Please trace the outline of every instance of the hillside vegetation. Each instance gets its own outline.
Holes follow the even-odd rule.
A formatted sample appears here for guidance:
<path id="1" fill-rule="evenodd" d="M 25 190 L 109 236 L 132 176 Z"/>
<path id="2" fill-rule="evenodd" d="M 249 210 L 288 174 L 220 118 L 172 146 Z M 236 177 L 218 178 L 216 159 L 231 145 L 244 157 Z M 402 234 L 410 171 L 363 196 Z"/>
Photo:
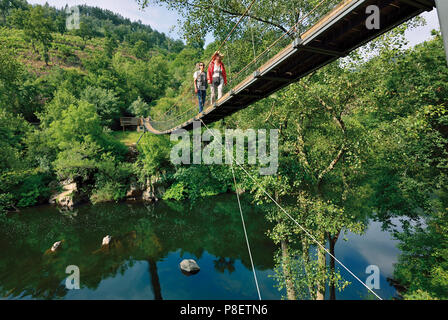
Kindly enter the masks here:
<path id="1" fill-rule="evenodd" d="M 0 28 L 0 126 L 1 142 L 0 210 L 29 206 L 48 201 L 50 194 L 56 190 L 50 186 L 52 181 L 75 180 L 94 201 L 119 200 L 123 198 L 130 183 L 141 178 L 144 184 L 146 175 L 141 173 L 139 164 L 125 163 L 127 147 L 112 135 L 112 130 L 120 129 L 118 120 L 122 116 L 147 116 L 157 100 L 168 95 L 175 96 L 186 78 L 180 70 L 195 64 L 190 60 L 178 60 L 178 56 L 190 51 L 181 41 L 172 39 L 139 22 L 133 22 L 109 11 L 85 6 L 80 7 L 80 29 L 66 30 L 66 9 L 59 10 L 48 6 L 32 6 L 21 0 L 1 1 Z"/>

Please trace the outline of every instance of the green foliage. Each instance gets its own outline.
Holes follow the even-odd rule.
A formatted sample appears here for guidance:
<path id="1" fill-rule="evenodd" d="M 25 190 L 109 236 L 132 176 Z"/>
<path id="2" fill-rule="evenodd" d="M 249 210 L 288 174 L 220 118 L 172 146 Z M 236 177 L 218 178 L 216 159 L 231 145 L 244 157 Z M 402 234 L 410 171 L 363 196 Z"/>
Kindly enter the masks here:
<path id="1" fill-rule="evenodd" d="M 186 196 L 185 191 L 185 187 L 183 183 L 184 182 L 178 182 L 174 184 L 164 193 L 163 200 L 167 200 L 172 199 L 177 201 L 182 200 L 184 200 Z"/>
<path id="2" fill-rule="evenodd" d="M 58 153 L 53 165 L 55 171 L 60 179 L 70 179 L 83 182 L 91 180 L 97 171 L 97 164 L 99 155 L 103 150 L 95 143 L 73 141 L 71 147 Z"/>
<path id="3" fill-rule="evenodd" d="M 98 35 L 98 34 L 93 23 L 90 18 L 91 17 L 82 17 L 82 20 L 80 21 L 79 28 L 75 30 L 75 34 L 81 37 L 84 41 L 85 43 L 88 39 L 89 40 Z"/>
<path id="4" fill-rule="evenodd" d="M 228 190 L 232 190 L 232 179 L 230 170 L 227 166 L 192 165 L 178 168 L 173 177 L 176 182 L 169 188 L 164 196 L 164 199 L 172 199 L 177 200 L 188 199 L 193 204 L 200 199 L 211 196 L 227 192 Z"/>
<path id="5" fill-rule="evenodd" d="M 88 102 L 96 107 L 96 112 L 99 116 L 101 120 L 101 125 L 110 127 L 116 122 L 120 115 L 120 104 L 118 99 L 115 93 L 111 90 L 107 90 L 102 88 L 94 87 L 87 87 L 81 94 L 80 99 Z"/>
<path id="6" fill-rule="evenodd" d="M 112 37 L 108 36 L 110 37 L 106 37 L 105 44 L 105 52 L 108 58 L 112 58 L 116 49 L 118 48 L 118 44 L 116 40 Z"/>
<path id="7" fill-rule="evenodd" d="M 0 63 L 2 67 L 0 70 L 0 106 L 6 110 L 15 114 L 20 114 L 28 120 L 32 120 L 35 116 L 34 113 L 39 110 L 40 105 L 36 102 L 38 93 L 37 91 L 31 75 L 27 73 L 23 65 L 16 60 L 13 51 L 1 45 L 0 48 Z"/>
<path id="8" fill-rule="evenodd" d="M 141 175 L 144 177 L 150 177 L 159 174 L 164 171 L 171 166 L 170 160 L 171 143 L 168 137 L 146 134 L 141 140 L 138 146 L 139 154 L 138 165 L 141 169 Z"/>
<path id="9" fill-rule="evenodd" d="M 171 9 L 176 10 L 181 15 L 183 23 L 178 27 L 183 34 L 192 44 L 199 43 L 205 38 L 206 34 L 211 33 L 218 39 L 223 39 L 228 33 L 231 27 L 238 19 L 249 5 L 251 1 L 242 1 L 234 0 L 226 1 L 216 5 L 207 0 L 194 0 L 187 3 L 180 0 L 174 1 L 164 0 L 160 1 L 144 0 L 135 0 L 144 8 L 152 3 L 162 4 Z M 296 0 L 279 2 L 274 4 L 270 1 L 262 0 L 256 3 L 251 9 L 251 15 L 256 18 L 253 22 L 248 19 L 241 21 L 242 26 L 236 33 L 250 32 L 247 27 L 251 24 L 261 21 L 265 21 L 264 29 L 273 29 L 278 32 L 286 32 L 288 28 L 283 26 L 291 26 L 298 21 L 297 11 L 308 12 L 317 5 L 320 1 L 316 0 L 307 0 L 309 1 Z M 299 25 L 300 31 L 304 31 L 316 21 L 316 17 L 321 16 L 336 4 L 340 2 L 339 0 L 331 0 L 324 3 L 317 12 L 313 12 L 308 18 Z"/>
<path id="10" fill-rule="evenodd" d="M 57 175 L 58 179 L 70 178 L 78 182 L 83 190 L 91 194 L 92 201 L 120 200 L 124 197 L 135 166 L 138 175 L 146 178 L 158 173 L 158 165 L 166 162 L 166 152 L 156 156 L 150 161 L 142 161 L 142 167 L 151 168 L 149 173 L 137 166 L 122 164 L 129 149 L 107 132 L 111 129 L 117 129 L 120 116 L 128 116 L 127 110 L 146 117 L 149 113 L 149 103 L 161 97 L 171 81 L 169 65 L 175 56 L 164 56 L 183 50 L 182 42 L 173 40 L 143 24 L 132 22 L 106 10 L 81 5 L 81 25 L 79 30 L 65 31 L 66 11 L 44 6 L 28 6 L 25 1 L 0 1 L 0 38 L 2 44 L 0 48 L 0 98 L 1 172 L 12 176 L 33 170 L 33 175 L 28 179 L 17 178 L 17 184 L 11 190 L 5 189 L 0 192 L 2 211 L 13 206 L 24 206 L 36 204 L 49 196 L 47 176 Z M 25 121 L 41 122 L 34 131 Z M 53 66 L 42 66 L 41 58 L 48 64 L 51 55 Z M 38 58 L 31 52 L 30 46 L 42 57 Z"/>
<path id="11" fill-rule="evenodd" d="M 147 49 L 148 51 L 147 45 L 144 41 L 140 40 L 136 42 L 133 49 L 133 52 L 136 57 L 140 59 L 145 59 L 147 56 Z"/>
<path id="12" fill-rule="evenodd" d="M 52 33 L 54 29 L 54 25 L 48 11 L 43 7 L 38 5 L 30 8 L 26 19 L 23 23 L 23 28 L 25 32 L 26 38 L 30 40 L 36 52 L 37 50 L 36 46 L 41 46 L 40 52 L 46 63 L 48 66 L 49 58 L 49 53 L 48 55 L 49 48 L 53 40 Z"/>
<path id="13" fill-rule="evenodd" d="M 30 131 L 30 127 L 20 116 L 16 116 L 0 108 L 0 171 L 6 171 L 11 169 L 15 169 L 23 167 L 22 157 L 24 149 L 24 136 Z"/>
<path id="14" fill-rule="evenodd" d="M 405 231 L 396 235 L 401 242 L 399 246 L 403 253 L 401 255 L 394 271 L 394 278 L 400 282 L 406 289 L 404 296 L 407 299 L 441 299 L 446 300 L 448 296 L 447 292 L 448 282 L 448 209 L 438 212 L 426 220 L 426 226 L 423 227 L 419 225 L 405 230 Z"/>
<path id="15" fill-rule="evenodd" d="M 157 1 L 178 10 L 184 19 L 181 28 L 189 45 L 174 41 L 144 25 L 132 22 L 105 10 L 82 6 L 81 29 L 63 34 L 62 12 L 45 6 L 28 7 L 20 1 L 0 1 L 1 24 L 10 26 L 0 28 L 0 173 L 0 211 L 36 204 L 45 200 L 49 193 L 48 183 L 57 175 L 58 179 L 70 178 L 87 188 L 92 202 L 118 201 L 124 198 L 131 179 L 138 178 L 141 183 L 157 177 L 169 185 L 163 199 L 197 201 L 201 198 L 233 190 L 233 179 L 228 166 L 173 166 L 169 160 L 172 145 L 167 137 L 146 134 L 138 144 L 139 155 L 136 164 L 123 163 L 127 148 L 107 132 L 117 127 L 117 118 L 130 114 L 157 119 L 175 104 L 180 106 L 178 112 L 191 107 L 190 91 L 194 66 L 200 60 L 207 61 L 219 42 L 229 31 L 229 22 L 237 19 L 248 3 L 244 1 L 226 1 L 217 6 L 210 6 L 210 1 L 194 0 L 186 5 L 185 1 Z M 320 242 L 334 245 L 346 231 L 362 233 L 367 220 L 374 217 L 389 227 L 394 216 L 405 220 L 403 231 L 397 233 L 402 252 L 393 275 L 406 289 L 404 297 L 408 299 L 447 299 L 448 197 L 448 71 L 440 34 L 434 34 L 434 39 L 411 49 L 405 49 L 404 33 L 408 27 L 419 23 L 419 19 L 400 27 L 364 48 L 378 54 L 366 60 L 360 50 L 341 61 L 337 61 L 216 125 L 231 128 L 263 128 L 279 130 L 279 170 L 276 176 L 258 176 L 259 164 L 246 167 L 258 183 L 282 205 L 294 219 Z M 288 297 L 316 299 L 323 296 L 326 289 L 341 290 L 349 284 L 326 262 L 324 250 L 316 247 L 304 231 L 270 204 L 271 199 L 236 167 L 239 188 L 251 194 L 255 203 L 265 210 L 267 219 L 273 224 L 266 233 L 280 249 L 275 258 L 279 288 L 287 288 Z M 230 76 L 251 61 L 254 50 L 259 53 L 289 26 L 297 21 L 297 12 L 306 13 L 320 1 L 295 0 L 275 3 L 262 0 L 250 11 L 254 18 L 243 21 L 225 48 Z M 308 27 L 338 1 L 328 2 L 299 26 L 299 33 Z M 51 54 L 56 66 L 46 67 L 29 57 L 30 45 L 48 62 Z M 203 50 L 203 38 L 210 31 L 218 40 Z M 40 126 L 34 130 L 23 120 L 35 121 L 37 115 Z M 28 66 L 20 64 L 14 56 L 19 56 Z M 419 220 L 422 224 L 412 224 L 409 219 Z M 151 1 L 138 1 L 144 6 Z"/>
<path id="16" fill-rule="evenodd" d="M 148 104 L 139 97 L 134 101 L 129 108 L 129 112 L 138 117 L 145 117 L 145 118 L 149 116 L 150 109 Z"/>
<path id="17" fill-rule="evenodd" d="M 109 154 L 103 154 L 99 163 L 98 164 L 98 171 L 95 177 L 95 186 L 90 200 L 94 203 L 109 201 L 117 201 L 121 200 L 126 196 L 126 192 L 128 189 L 129 183 L 129 179 L 133 172 L 132 164 L 128 163 L 123 163 L 117 162 L 115 158 Z"/>
<path id="18" fill-rule="evenodd" d="M 135 61 L 125 57 L 119 53 L 116 53 L 112 60 L 112 65 L 117 74 L 118 78 L 126 84 L 127 95 L 129 103 L 135 101 L 140 95 L 145 101 L 150 102 L 162 96 L 169 82 L 169 76 L 167 67 L 163 57 L 161 56 L 156 56 L 152 58 L 147 62 L 139 60 Z"/>
<path id="19" fill-rule="evenodd" d="M 86 101 L 81 100 L 79 103 L 69 105 L 66 109 L 62 111 L 61 117 L 50 124 L 49 132 L 48 132 L 51 137 L 51 143 L 61 150 L 70 148 L 73 144 L 75 142 L 100 140 L 103 133 L 99 117 L 96 112 L 95 106 Z"/>
<path id="20" fill-rule="evenodd" d="M 50 195 L 50 190 L 47 185 L 52 181 L 53 178 L 51 174 L 32 169 L 33 170 L 20 170 L 4 172 L 0 175 L 0 191 L 1 201 L 0 206 L 4 209 L 10 209 L 14 205 L 18 207 L 25 207 L 34 205 L 45 202 L 45 201 Z"/>

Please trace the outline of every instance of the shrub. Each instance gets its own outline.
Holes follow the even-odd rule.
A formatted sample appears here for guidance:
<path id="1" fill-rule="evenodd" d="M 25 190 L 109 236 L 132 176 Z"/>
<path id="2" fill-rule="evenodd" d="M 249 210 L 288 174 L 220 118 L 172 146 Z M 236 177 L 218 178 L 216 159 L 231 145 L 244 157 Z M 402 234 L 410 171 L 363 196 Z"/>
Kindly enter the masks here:
<path id="1" fill-rule="evenodd" d="M 186 195 L 185 184 L 184 186 L 183 182 L 179 182 L 174 184 L 169 188 L 168 188 L 163 196 L 163 200 L 167 200 L 171 199 L 179 201 L 180 200 L 184 200 Z"/>
<path id="2" fill-rule="evenodd" d="M 149 106 L 146 102 L 142 100 L 140 96 L 139 96 L 137 100 L 136 100 L 130 105 L 129 110 L 131 113 L 138 117 L 148 117 L 149 113 Z"/>
<path id="3" fill-rule="evenodd" d="M 97 114 L 98 114 L 101 120 L 102 125 L 110 127 L 119 118 L 120 114 L 120 104 L 118 98 L 113 90 L 108 90 L 101 88 L 88 86 L 81 94 L 81 100 L 84 100 L 95 106 Z"/>

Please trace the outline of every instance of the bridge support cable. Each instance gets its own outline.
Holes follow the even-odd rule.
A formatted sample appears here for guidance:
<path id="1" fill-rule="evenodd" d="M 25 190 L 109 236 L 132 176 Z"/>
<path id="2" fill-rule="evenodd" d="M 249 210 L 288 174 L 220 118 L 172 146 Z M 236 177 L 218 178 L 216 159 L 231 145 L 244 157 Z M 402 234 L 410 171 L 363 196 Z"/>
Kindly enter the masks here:
<path id="1" fill-rule="evenodd" d="M 233 164 L 233 158 L 231 164 L 231 169 L 233 177 L 237 199 L 239 207 L 242 223 L 246 242 L 250 259 L 254 277 L 255 282 L 259 300 L 262 301 L 258 282 L 254 265 L 251 251 L 247 233 L 243 214 L 240 200 L 238 190 L 237 184 L 234 171 Z"/>
<path id="2" fill-rule="evenodd" d="M 143 132 L 140 136 L 137 142 L 136 141 L 136 145 L 137 147 L 139 143 L 145 133 L 146 133 L 147 129 L 146 131 L 146 126 L 144 125 L 144 121 L 142 117 L 141 120 L 140 120 L 142 124 L 143 128 Z"/>
<path id="3" fill-rule="evenodd" d="M 355 279 L 376 297 L 380 300 L 384 300 L 369 287 L 347 267 L 328 250 L 325 246 L 325 244 L 321 244 L 310 232 L 299 223 L 266 191 L 256 179 L 252 177 L 242 165 L 233 157 L 233 153 L 228 152 L 225 148 L 229 155 L 232 162 L 234 161 L 269 199 L 291 220 L 312 240 L 315 244 L 323 250 L 339 264 L 343 268 Z M 222 145 L 222 142 L 218 140 L 212 131 L 208 127 L 201 119 L 200 120 L 205 127 L 214 138 L 216 140 Z"/>

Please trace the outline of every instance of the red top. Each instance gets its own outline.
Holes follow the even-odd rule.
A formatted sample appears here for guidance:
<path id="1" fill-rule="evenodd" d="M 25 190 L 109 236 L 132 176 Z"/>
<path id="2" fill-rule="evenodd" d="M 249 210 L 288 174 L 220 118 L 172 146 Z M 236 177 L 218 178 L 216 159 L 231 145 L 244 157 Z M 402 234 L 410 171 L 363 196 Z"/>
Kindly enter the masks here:
<path id="1" fill-rule="evenodd" d="M 212 77 L 214 69 L 215 64 L 215 60 L 213 60 L 210 64 L 208 68 L 208 81 L 210 85 L 212 82 Z M 224 84 L 227 85 L 227 80 L 226 71 L 224 65 L 221 60 L 220 65 L 222 71 L 222 75 L 224 80 Z"/>

